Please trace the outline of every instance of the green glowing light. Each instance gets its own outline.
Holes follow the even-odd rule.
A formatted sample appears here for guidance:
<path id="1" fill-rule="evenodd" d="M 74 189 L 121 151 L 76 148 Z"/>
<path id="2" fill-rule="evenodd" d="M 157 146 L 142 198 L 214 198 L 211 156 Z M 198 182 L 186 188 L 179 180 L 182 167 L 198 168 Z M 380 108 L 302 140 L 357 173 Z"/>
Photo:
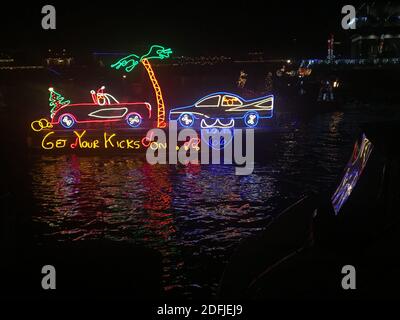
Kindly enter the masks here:
<path id="1" fill-rule="evenodd" d="M 52 119 L 54 115 L 57 110 L 63 106 L 70 104 L 70 100 L 65 100 L 65 98 L 60 94 L 55 91 L 54 90 L 53 88 L 49 88 L 49 106 L 51 107 L 50 114 Z"/>
<path id="2" fill-rule="evenodd" d="M 172 49 L 168 48 L 165 48 L 159 45 L 155 45 L 151 46 L 147 54 L 144 55 L 139 59 L 142 60 L 145 58 L 148 60 L 153 59 L 162 59 L 169 58 L 169 57 L 172 53 Z"/>
<path id="3" fill-rule="evenodd" d="M 131 54 L 127 56 L 122 58 L 115 63 L 110 66 L 116 69 L 125 68 L 125 72 L 130 72 L 141 62 L 145 59 L 150 60 L 154 59 L 158 59 L 162 60 L 169 57 L 172 53 L 172 50 L 169 48 L 165 48 L 159 45 L 154 45 L 150 47 L 149 51 L 145 54 L 139 57 L 139 56 L 135 54 Z"/>

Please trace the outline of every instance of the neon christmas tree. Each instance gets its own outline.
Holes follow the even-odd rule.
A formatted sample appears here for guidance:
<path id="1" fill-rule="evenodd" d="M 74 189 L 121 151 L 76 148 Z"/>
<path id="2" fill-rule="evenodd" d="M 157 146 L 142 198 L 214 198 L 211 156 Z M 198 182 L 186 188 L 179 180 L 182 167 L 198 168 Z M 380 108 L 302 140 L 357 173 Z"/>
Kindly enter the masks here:
<path id="1" fill-rule="evenodd" d="M 134 54 L 129 55 L 121 59 L 115 63 L 110 66 L 116 69 L 124 68 L 126 72 L 131 72 L 140 62 L 144 66 L 147 72 L 149 78 L 152 84 L 154 92 L 156 97 L 157 105 L 157 128 L 165 128 L 166 126 L 165 106 L 163 97 L 161 89 L 152 67 L 149 60 L 154 59 L 164 59 L 169 57 L 172 52 L 171 48 L 165 48 L 159 45 L 153 45 L 146 54 L 139 57 L 138 55 Z"/>
<path id="2" fill-rule="evenodd" d="M 63 106 L 68 105 L 70 102 L 70 100 L 65 100 L 65 98 L 60 94 L 55 91 L 54 90 L 51 86 L 48 90 L 49 90 L 49 105 L 51 109 L 50 112 L 50 116 L 52 119 L 54 115 L 57 110 Z"/>

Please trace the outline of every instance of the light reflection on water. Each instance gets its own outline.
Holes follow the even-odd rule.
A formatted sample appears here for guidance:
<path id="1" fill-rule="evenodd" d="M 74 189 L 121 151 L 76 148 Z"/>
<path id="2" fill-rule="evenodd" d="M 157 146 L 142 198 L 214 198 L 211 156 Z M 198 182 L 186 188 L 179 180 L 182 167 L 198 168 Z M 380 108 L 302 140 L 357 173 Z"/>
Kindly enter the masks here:
<path id="1" fill-rule="evenodd" d="M 224 264 L 239 241 L 266 228 L 278 211 L 297 199 L 303 193 L 331 187 L 348 158 L 357 129 L 355 122 L 362 122 L 365 118 L 357 114 L 337 112 L 320 115 L 299 121 L 286 121 L 287 130 L 280 133 L 266 134 L 262 141 L 266 148 L 256 151 L 256 166 L 253 174 L 249 176 L 234 176 L 234 167 L 223 165 L 192 165 L 188 166 L 162 165 L 151 166 L 141 159 L 130 156 L 81 156 L 73 155 L 51 156 L 37 156 L 32 167 L 33 191 L 38 210 L 34 217 L 35 222 L 45 227 L 46 233 L 38 235 L 38 241 L 54 240 L 61 241 L 73 241 L 104 238 L 144 245 L 160 251 L 163 257 L 165 288 L 179 287 L 188 295 L 192 287 L 197 286 L 214 293 Z"/>
<path id="2" fill-rule="evenodd" d="M 159 250 L 164 258 L 165 286 L 182 285 L 178 269 L 184 266 L 185 258 L 182 253 L 190 251 L 193 255 L 205 254 L 220 255 L 227 248 L 265 226 L 270 216 L 264 211 L 269 199 L 275 196 L 274 179 L 266 176 L 253 176 L 243 177 L 235 176 L 232 166 L 205 166 L 193 165 L 186 167 L 177 167 L 170 165 L 160 165 L 152 166 L 143 161 L 135 160 L 128 156 L 121 156 L 117 158 L 93 157 L 85 157 L 73 155 L 38 157 L 32 170 L 34 196 L 37 200 L 39 211 L 34 217 L 35 221 L 48 225 L 48 233 L 40 236 L 42 240 L 49 237 L 65 241 L 71 241 L 104 238 L 120 241 L 129 241 Z M 194 279 L 185 279 L 186 282 Z"/>

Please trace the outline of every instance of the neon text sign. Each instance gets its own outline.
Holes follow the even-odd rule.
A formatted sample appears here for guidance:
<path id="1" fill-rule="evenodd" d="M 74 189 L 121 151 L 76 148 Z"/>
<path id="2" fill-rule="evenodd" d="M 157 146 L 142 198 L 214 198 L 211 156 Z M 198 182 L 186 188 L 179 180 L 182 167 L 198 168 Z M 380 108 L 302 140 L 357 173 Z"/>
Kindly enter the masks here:
<path id="1" fill-rule="evenodd" d="M 142 138 L 131 138 L 121 137 L 116 133 L 112 133 L 104 132 L 101 138 L 92 138 L 88 137 L 87 130 L 81 131 L 73 131 L 73 136 L 70 138 L 57 138 L 56 131 L 50 131 L 42 137 L 41 145 L 43 149 L 48 150 L 69 148 L 72 149 L 115 149 L 136 150 L 149 147 L 154 150 L 158 149 L 167 148 L 167 143 L 160 143 L 153 141 L 146 137 Z"/>

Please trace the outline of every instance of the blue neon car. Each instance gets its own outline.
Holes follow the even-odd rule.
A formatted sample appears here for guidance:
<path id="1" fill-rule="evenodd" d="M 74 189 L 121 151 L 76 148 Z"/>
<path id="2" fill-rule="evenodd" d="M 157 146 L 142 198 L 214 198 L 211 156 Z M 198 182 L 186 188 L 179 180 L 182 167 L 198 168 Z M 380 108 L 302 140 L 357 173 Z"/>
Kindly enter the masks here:
<path id="1" fill-rule="evenodd" d="M 230 93 L 220 92 L 205 96 L 192 105 L 184 107 L 174 108 L 170 110 L 169 116 L 169 120 L 176 120 L 183 127 L 199 127 L 203 129 L 212 128 L 221 128 L 219 129 L 238 127 L 244 126 L 252 128 L 257 127 L 260 119 L 269 119 L 273 117 L 273 109 L 274 99 L 273 95 L 265 96 L 256 99 L 246 100 L 237 95 Z"/>

